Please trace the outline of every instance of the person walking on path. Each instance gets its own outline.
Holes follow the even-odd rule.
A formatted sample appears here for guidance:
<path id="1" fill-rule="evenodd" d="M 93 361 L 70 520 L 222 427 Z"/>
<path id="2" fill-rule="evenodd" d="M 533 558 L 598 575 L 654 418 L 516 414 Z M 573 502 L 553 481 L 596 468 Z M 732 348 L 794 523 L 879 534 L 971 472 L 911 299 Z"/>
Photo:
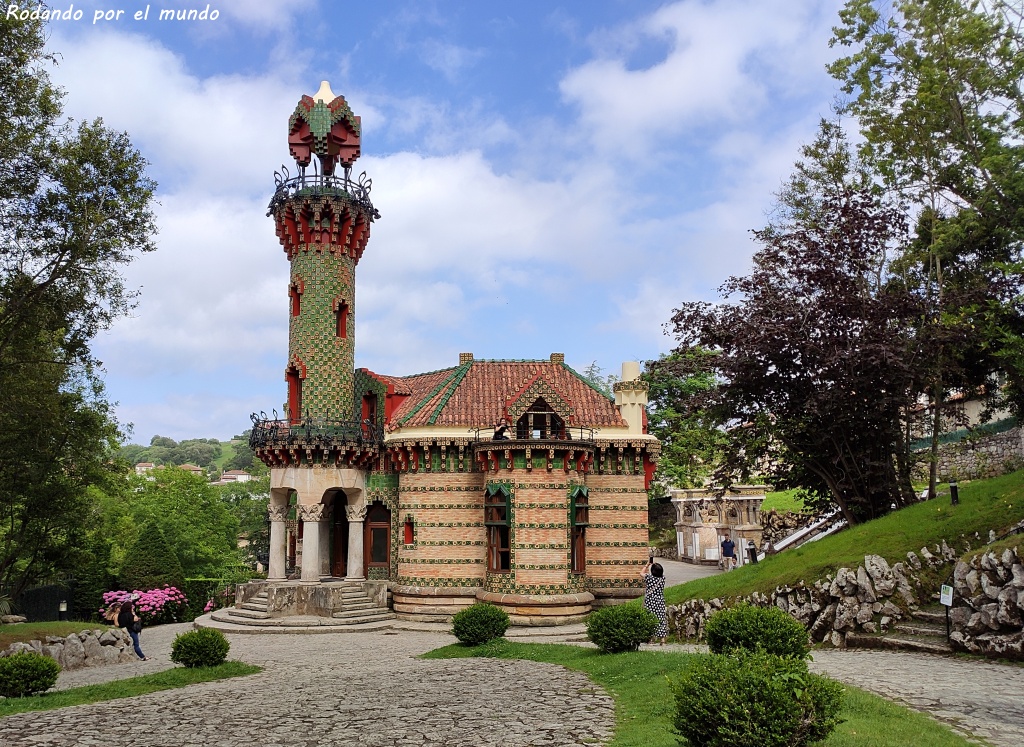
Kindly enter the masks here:
<path id="1" fill-rule="evenodd" d="M 660 639 L 660 644 L 665 645 L 668 631 L 667 622 L 667 611 L 664 593 L 665 587 L 664 571 L 662 566 L 654 561 L 653 556 L 643 570 L 642 575 L 645 589 L 643 607 L 658 618 L 659 624 L 654 633 L 654 637 Z"/>
<path id="2" fill-rule="evenodd" d="M 121 604 L 120 610 L 117 616 L 117 626 L 127 630 L 132 639 L 134 650 L 140 660 L 145 661 L 150 659 L 143 654 L 141 649 L 139 636 L 141 632 L 142 626 L 140 617 L 135 612 L 134 605 L 138 595 L 133 594 Z"/>
<path id="3" fill-rule="evenodd" d="M 728 571 L 736 567 L 735 545 L 727 533 L 721 543 L 721 546 L 724 570 Z"/>

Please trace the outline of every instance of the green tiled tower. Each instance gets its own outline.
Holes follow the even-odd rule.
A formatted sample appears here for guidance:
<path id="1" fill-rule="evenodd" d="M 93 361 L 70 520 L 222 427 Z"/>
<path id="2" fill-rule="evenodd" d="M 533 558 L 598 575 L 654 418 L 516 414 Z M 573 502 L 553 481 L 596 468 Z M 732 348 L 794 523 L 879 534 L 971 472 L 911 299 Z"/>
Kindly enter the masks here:
<path id="1" fill-rule="evenodd" d="M 268 212 L 275 220 L 277 234 L 291 264 L 289 287 L 289 353 L 285 373 L 288 389 L 287 416 L 292 424 L 308 418 L 350 422 L 358 417 L 353 410 L 355 282 L 355 268 L 368 242 L 371 222 L 378 216 L 369 199 L 370 183 L 363 174 L 357 183 L 350 179 L 351 166 L 360 153 L 360 122 L 341 96 L 335 96 L 325 81 L 314 96 L 303 96 L 289 120 L 289 148 L 299 167 L 299 176 L 280 178 Z M 317 159 L 312 175 L 305 172 L 315 155 Z M 334 175 L 339 163 L 343 168 L 343 176 Z"/>

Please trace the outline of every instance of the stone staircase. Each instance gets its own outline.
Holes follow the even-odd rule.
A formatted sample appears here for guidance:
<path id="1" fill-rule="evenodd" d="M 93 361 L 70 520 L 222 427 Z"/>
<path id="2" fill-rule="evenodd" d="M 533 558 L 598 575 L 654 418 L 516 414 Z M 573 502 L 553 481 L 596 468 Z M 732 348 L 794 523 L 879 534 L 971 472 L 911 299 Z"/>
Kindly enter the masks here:
<path id="1" fill-rule="evenodd" d="M 385 607 L 378 607 L 365 593 L 361 583 L 357 581 L 331 582 L 341 587 L 342 609 L 334 611 L 330 618 L 307 615 L 283 616 L 272 616 L 268 611 L 269 602 L 267 592 L 262 591 L 239 606 L 217 610 L 210 615 L 210 619 L 215 622 L 254 627 L 305 627 L 310 625 L 331 627 L 360 626 L 392 620 L 396 616 Z"/>
<path id="2" fill-rule="evenodd" d="M 854 648 L 873 648 L 908 651 L 935 654 L 949 654 L 953 652 L 946 639 L 946 626 L 945 609 L 940 605 L 932 605 L 914 612 L 911 621 L 897 623 L 888 633 L 878 636 L 863 634 L 852 634 L 847 636 L 847 646 Z"/>

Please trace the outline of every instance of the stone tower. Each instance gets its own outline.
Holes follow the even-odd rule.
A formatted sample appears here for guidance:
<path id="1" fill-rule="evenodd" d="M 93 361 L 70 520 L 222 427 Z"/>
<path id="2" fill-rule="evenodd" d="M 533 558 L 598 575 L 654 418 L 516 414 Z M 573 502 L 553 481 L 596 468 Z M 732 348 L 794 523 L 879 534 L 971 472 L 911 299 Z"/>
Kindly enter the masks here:
<path id="1" fill-rule="evenodd" d="M 371 222 L 379 216 L 369 199 L 370 182 L 363 174 L 357 183 L 350 179 L 351 166 L 360 154 L 360 122 L 341 95 L 336 97 L 325 80 L 313 96 L 303 96 L 289 120 L 288 147 L 298 166 L 298 175 L 292 178 L 285 168 L 277 176 L 277 188 L 267 213 L 275 219 L 277 234 L 291 265 L 289 285 L 289 346 L 285 377 L 287 384 L 287 420 L 293 424 L 303 421 L 352 421 L 355 417 L 353 398 L 355 323 L 355 268 L 369 240 Z M 312 162 L 313 174 L 306 172 Z"/>

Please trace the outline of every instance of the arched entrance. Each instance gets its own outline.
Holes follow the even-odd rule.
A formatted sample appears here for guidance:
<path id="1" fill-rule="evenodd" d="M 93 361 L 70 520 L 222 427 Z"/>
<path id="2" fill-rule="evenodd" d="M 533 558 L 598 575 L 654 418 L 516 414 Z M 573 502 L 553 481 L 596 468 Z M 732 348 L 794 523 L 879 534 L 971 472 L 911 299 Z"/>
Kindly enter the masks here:
<path id="1" fill-rule="evenodd" d="M 347 571 L 349 524 L 346 513 L 347 497 L 344 491 L 337 490 L 330 496 L 333 503 L 331 530 L 330 572 L 332 577 L 339 578 L 346 577 Z"/>
<path id="2" fill-rule="evenodd" d="M 366 517 L 364 529 L 364 542 L 365 566 L 368 577 L 379 577 L 379 573 L 371 576 L 371 569 L 383 569 L 386 577 L 390 571 L 391 527 L 391 511 L 380 502 L 375 502 L 369 506 Z"/>

